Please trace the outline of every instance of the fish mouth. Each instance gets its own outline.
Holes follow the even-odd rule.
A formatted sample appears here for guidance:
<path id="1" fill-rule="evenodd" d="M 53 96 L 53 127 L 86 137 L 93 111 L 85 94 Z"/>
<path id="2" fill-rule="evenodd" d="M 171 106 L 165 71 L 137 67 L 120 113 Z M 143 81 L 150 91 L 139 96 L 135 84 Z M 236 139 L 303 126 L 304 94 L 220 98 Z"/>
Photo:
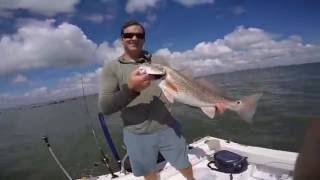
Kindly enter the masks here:
<path id="1" fill-rule="evenodd" d="M 146 65 L 142 65 L 139 67 L 139 71 L 144 74 L 148 74 L 149 76 L 153 76 L 153 78 L 157 80 L 158 79 L 162 79 L 166 76 L 166 72 L 164 68 L 163 67 L 158 65 L 159 64 L 155 64 L 149 65 L 151 64 L 144 64 Z"/>
<path id="2" fill-rule="evenodd" d="M 151 74 L 154 78 L 156 80 L 160 79 L 164 79 L 166 75 L 167 74 Z"/>
<path id="3" fill-rule="evenodd" d="M 155 80 L 156 79 L 161 79 L 165 77 L 166 76 L 166 72 L 164 71 L 159 71 L 146 68 L 148 69 L 143 69 L 142 67 L 141 72 L 142 72 L 149 75 L 149 76 L 153 76 Z"/>

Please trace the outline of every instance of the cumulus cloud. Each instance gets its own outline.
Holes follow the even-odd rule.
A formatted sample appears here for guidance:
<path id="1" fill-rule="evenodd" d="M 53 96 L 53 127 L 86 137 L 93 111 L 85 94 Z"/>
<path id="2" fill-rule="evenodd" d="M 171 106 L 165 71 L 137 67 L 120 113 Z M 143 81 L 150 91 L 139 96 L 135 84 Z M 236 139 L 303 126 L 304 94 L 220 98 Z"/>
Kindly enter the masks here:
<path id="1" fill-rule="evenodd" d="M 74 9 L 75 5 L 81 0 L 54 0 L 56 1 L 48 0 L 3 0 L 1 1 L 0 10 L 0 14 L 11 10 L 15 10 L 22 9 L 35 13 L 47 16 L 51 16 L 55 15 L 59 13 L 70 13 L 74 11 Z"/>
<path id="2" fill-rule="evenodd" d="M 123 50 L 120 39 L 118 39 L 111 43 L 107 42 L 102 42 L 99 46 L 89 40 L 78 27 L 68 23 L 64 23 L 55 27 L 53 25 L 54 21 L 50 20 L 46 21 L 38 21 L 30 20 L 27 24 L 21 25 L 16 34 L 3 36 L 0 41 L 0 57 L 3 57 L 0 61 L 0 75 L 4 75 L 10 73 L 19 73 L 13 78 L 12 83 L 21 83 L 30 81 L 20 72 L 24 71 L 54 66 L 56 67 L 63 66 L 79 66 L 79 64 L 89 64 L 97 63 L 101 64 L 108 63 L 122 54 Z M 0 108 L 24 104 L 29 104 L 49 101 L 82 95 L 82 85 L 81 78 L 83 78 L 83 83 L 86 94 L 98 93 L 98 76 L 101 71 L 101 67 L 93 72 L 82 74 L 78 73 L 71 77 L 62 78 L 54 89 L 43 86 L 34 89 L 19 95 L 10 94 L 4 92 L 0 94 Z"/>
<path id="3" fill-rule="evenodd" d="M 157 19 L 157 15 L 152 13 L 148 13 L 145 17 L 146 17 L 146 20 L 141 24 L 146 28 L 151 27 L 151 26 Z"/>
<path id="4" fill-rule="evenodd" d="M 64 78 L 60 80 L 56 90 L 52 91 L 52 93 L 56 95 L 54 96 L 67 97 L 74 96 L 78 96 L 82 95 L 82 91 L 84 90 L 85 94 L 92 94 L 97 93 L 99 88 L 98 86 L 98 82 L 100 74 L 101 74 L 102 68 L 97 68 L 95 71 L 86 73 L 84 74 L 78 73 L 70 77 Z M 82 88 L 83 85 L 83 90 Z"/>
<path id="5" fill-rule="evenodd" d="M 66 66 L 81 65 L 93 63 L 96 61 L 95 52 L 97 45 L 86 37 L 86 36 L 80 28 L 74 25 L 67 23 L 63 23 L 55 27 L 54 25 L 54 20 L 47 20 L 45 21 L 31 21 L 19 28 L 16 34 L 8 35 L 3 35 L 0 40 L 0 55 L 1 59 L 0 64 L 0 75 L 19 71 L 45 67 L 58 66 Z"/>
<path id="6" fill-rule="evenodd" d="M 214 0 L 173 0 L 187 7 L 191 7 L 196 5 L 205 4 L 209 4 L 207 3 L 211 4 L 214 3 Z"/>
<path id="7" fill-rule="evenodd" d="M 126 12 L 131 14 L 134 13 L 146 13 L 145 20 L 142 24 L 146 27 L 152 26 L 150 25 L 157 20 L 157 16 L 155 12 L 156 9 L 158 9 L 162 2 L 165 4 L 165 1 L 163 0 L 128 0 L 125 8 Z M 210 4 L 214 3 L 214 0 L 172 0 L 186 7 L 192 7 L 198 5 L 212 3 Z M 152 12 L 151 10 L 152 8 Z"/>
<path id="8" fill-rule="evenodd" d="M 293 36 L 282 38 L 258 28 L 246 28 L 242 26 L 238 26 L 234 31 L 227 35 L 222 39 L 218 39 L 211 42 L 202 42 L 196 45 L 193 49 L 182 52 L 172 52 L 166 48 L 158 50 L 155 54 L 163 56 L 168 60 L 170 64 L 178 69 L 181 68 L 189 67 L 194 70 L 194 74 L 198 76 L 206 75 L 216 73 L 229 72 L 239 70 L 268 67 L 315 62 L 320 61 L 320 46 L 304 43 L 301 37 L 297 36 Z"/>
<path id="9" fill-rule="evenodd" d="M 48 88 L 46 87 L 39 87 L 41 88 L 37 88 L 29 92 L 24 93 L 24 97 L 37 98 L 45 96 L 49 95 L 48 94 Z"/>
<path id="10" fill-rule="evenodd" d="M 28 81 L 27 77 L 23 76 L 25 75 L 19 74 L 14 78 L 13 83 L 24 83 Z"/>
<path id="11" fill-rule="evenodd" d="M 127 13 L 133 13 L 137 12 L 142 13 L 146 12 L 149 8 L 155 8 L 159 5 L 162 0 L 128 0 L 127 4 L 125 9 Z M 213 4 L 214 2 L 214 0 L 172 0 L 186 7 L 192 7 L 197 5 L 206 4 Z"/>
<path id="12" fill-rule="evenodd" d="M 85 18 L 86 19 L 95 23 L 100 23 L 104 21 L 104 18 L 102 14 L 92 14 L 94 15 L 90 15 Z"/>
<path id="13" fill-rule="evenodd" d="M 111 44 L 107 42 L 104 42 L 100 44 L 96 51 L 96 55 L 98 60 L 100 64 L 106 64 L 112 60 L 113 60 L 118 57 L 122 54 L 123 54 L 123 50 L 122 45 L 120 39 L 117 39 Z"/>
<path id="14" fill-rule="evenodd" d="M 102 23 L 102 22 L 111 20 L 115 18 L 115 16 L 111 14 L 105 14 L 107 15 L 99 14 L 93 14 L 91 15 L 90 15 L 86 17 L 85 18 L 85 19 L 94 23 Z"/>
<path id="15" fill-rule="evenodd" d="M 146 11 L 148 8 L 152 8 L 156 7 L 161 0 L 128 0 L 127 4 L 125 9 L 127 13 L 131 13 L 138 12 L 142 13 Z"/>

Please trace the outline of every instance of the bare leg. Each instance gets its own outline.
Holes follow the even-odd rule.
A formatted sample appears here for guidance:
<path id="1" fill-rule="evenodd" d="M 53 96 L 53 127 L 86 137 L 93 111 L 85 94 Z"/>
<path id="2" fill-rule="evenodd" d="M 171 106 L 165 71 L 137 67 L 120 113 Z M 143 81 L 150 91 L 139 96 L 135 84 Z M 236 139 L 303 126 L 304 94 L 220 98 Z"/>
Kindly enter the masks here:
<path id="1" fill-rule="evenodd" d="M 157 173 L 155 172 L 151 172 L 145 175 L 144 176 L 145 180 L 157 180 L 158 178 L 157 177 Z"/>
<path id="2" fill-rule="evenodd" d="M 193 175 L 192 165 L 190 165 L 190 166 L 184 169 L 181 169 L 179 170 L 184 177 L 188 179 L 186 180 L 195 180 L 195 179 Z"/>

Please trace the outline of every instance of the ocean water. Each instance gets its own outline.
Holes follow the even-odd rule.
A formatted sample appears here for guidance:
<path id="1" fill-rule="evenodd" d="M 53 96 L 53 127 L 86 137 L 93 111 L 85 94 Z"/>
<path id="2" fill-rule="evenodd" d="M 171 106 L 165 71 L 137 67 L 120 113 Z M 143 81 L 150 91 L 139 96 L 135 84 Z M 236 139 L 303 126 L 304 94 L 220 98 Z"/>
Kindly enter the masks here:
<path id="1" fill-rule="evenodd" d="M 320 63 L 250 70 L 215 75 L 204 77 L 209 81 L 217 83 L 235 97 L 240 97 L 258 92 L 264 93 L 258 105 L 253 124 L 249 125 L 240 120 L 236 114 L 230 111 L 218 116 L 213 120 L 206 117 L 199 109 L 179 104 L 175 104 L 173 111 L 175 117 L 181 122 L 185 138 L 190 142 L 199 137 L 209 135 L 226 139 L 245 144 L 297 152 L 303 142 L 304 134 L 309 122 L 320 117 L 320 72 Z M 0 117 L 0 179 L 6 180 L 21 179 L 29 180 L 40 179 L 52 180 L 61 179 L 66 179 L 63 174 L 55 163 L 42 139 L 44 135 L 48 136 L 53 149 L 61 162 L 74 179 L 90 174 L 97 175 L 108 173 L 102 164 L 101 166 L 99 152 L 91 131 L 92 126 L 95 130 L 99 144 L 107 154 L 111 155 L 107 147 L 97 120 L 97 95 L 86 96 L 67 100 L 61 103 L 38 107 L 29 107 L 1 110 Z M 118 113 L 107 117 L 107 122 L 114 141 L 121 155 L 125 155 L 122 149 L 122 123 Z M 89 114 L 86 110 L 86 104 L 89 108 Z"/>

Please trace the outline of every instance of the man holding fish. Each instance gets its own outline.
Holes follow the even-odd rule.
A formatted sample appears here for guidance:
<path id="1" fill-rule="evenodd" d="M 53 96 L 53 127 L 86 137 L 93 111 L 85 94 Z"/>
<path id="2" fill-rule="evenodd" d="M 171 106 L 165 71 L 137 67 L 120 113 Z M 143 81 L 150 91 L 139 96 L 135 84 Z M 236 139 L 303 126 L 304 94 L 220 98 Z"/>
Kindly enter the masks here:
<path id="1" fill-rule="evenodd" d="M 120 111 L 124 126 L 123 131 L 123 136 L 132 169 L 135 176 L 144 176 L 146 180 L 157 179 L 158 175 L 156 167 L 158 153 L 160 152 L 169 163 L 181 172 L 184 177 L 189 180 L 194 179 L 191 165 L 187 156 L 188 149 L 184 138 L 182 137 L 178 122 L 173 117 L 170 112 L 170 104 L 177 101 L 190 105 L 199 107 L 206 114 L 213 119 L 216 110 L 222 114 L 226 108 L 237 111 L 246 121 L 250 121 L 253 115 L 257 100 L 261 95 L 257 94 L 235 101 L 223 96 L 219 96 L 216 91 L 202 85 L 168 67 L 167 63 L 161 58 L 153 57 L 145 51 L 143 51 L 143 47 L 145 40 L 145 29 L 138 21 L 128 21 L 122 26 L 121 33 L 121 38 L 124 51 L 123 55 L 111 62 L 103 68 L 100 81 L 99 104 L 100 110 L 107 115 Z M 196 95 L 199 91 L 204 96 Z"/>

